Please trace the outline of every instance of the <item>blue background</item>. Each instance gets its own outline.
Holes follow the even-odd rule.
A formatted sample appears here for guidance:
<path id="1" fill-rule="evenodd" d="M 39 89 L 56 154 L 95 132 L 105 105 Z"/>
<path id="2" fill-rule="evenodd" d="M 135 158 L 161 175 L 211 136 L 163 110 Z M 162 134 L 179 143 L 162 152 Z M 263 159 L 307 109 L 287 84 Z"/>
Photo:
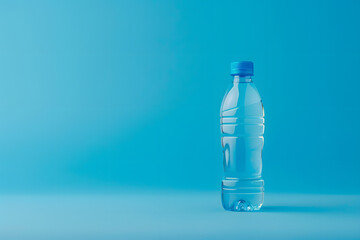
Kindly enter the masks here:
<path id="1" fill-rule="evenodd" d="M 231 61 L 252 60 L 255 64 L 255 82 L 262 96 L 266 114 L 265 146 L 263 153 L 263 173 L 267 192 L 330 193 L 360 193 L 359 117 L 360 57 L 360 1 L 128 1 L 0 1 L 0 192 L 21 192 L 114 191 L 125 189 L 166 189 L 219 190 L 222 173 L 222 158 L 220 142 L 219 111 L 222 98 L 231 81 L 229 74 Z"/>

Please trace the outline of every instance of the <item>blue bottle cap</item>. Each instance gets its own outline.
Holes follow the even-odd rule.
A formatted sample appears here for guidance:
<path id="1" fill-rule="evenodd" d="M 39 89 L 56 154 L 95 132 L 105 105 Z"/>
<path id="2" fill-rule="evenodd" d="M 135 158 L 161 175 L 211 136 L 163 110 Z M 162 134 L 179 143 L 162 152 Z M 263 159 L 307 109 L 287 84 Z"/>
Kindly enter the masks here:
<path id="1" fill-rule="evenodd" d="M 253 62 L 249 61 L 242 61 L 238 62 L 232 62 L 231 65 L 231 75 L 249 76 L 253 76 Z"/>

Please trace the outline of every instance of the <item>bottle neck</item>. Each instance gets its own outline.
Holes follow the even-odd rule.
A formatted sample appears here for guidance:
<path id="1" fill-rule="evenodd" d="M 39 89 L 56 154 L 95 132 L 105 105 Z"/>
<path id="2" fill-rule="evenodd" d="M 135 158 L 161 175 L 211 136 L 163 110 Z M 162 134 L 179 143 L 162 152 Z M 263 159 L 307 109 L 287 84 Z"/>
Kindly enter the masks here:
<path id="1" fill-rule="evenodd" d="M 234 75 L 233 78 L 234 76 L 233 81 L 233 83 L 251 83 L 252 81 L 252 76 L 246 76 Z"/>

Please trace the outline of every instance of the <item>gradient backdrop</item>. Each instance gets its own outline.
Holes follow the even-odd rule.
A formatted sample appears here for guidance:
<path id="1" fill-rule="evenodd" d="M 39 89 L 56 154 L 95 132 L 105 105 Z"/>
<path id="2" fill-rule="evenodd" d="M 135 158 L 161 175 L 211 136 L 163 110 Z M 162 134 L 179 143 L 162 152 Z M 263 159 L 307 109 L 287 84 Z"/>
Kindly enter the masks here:
<path id="1" fill-rule="evenodd" d="M 231 81 L 229 74 L 231 61 L 252 60 L 255 64 L 255 82 L 262 96 L 266 114 L 265 146 L 263 153 L 263 173 L 267 192 L 313 193 L 360 193 L 359 107 L 360 73 L 360 1 L 169 1 L 0 1 L 0 193 L 37 192 L 117 191 L 125 189 L 137 191 L 157 189 L 168 190 L 219 190 L 222 173 L 222 158 L 219 128 L 219 110 L 223 95 Z"/>

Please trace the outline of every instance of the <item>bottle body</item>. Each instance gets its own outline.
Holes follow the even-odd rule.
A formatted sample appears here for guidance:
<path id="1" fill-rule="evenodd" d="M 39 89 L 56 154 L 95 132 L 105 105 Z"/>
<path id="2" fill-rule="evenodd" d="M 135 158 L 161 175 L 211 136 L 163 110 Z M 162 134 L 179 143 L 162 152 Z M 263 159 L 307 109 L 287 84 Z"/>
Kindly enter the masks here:
<path id="1" fill-rule="evenodd" d="M 250 76 L 243 76 L 235 75 L 232 86 L 225 95 L 222 104 L 220 114 L 221 138 L 221 142 L 223 150 L 223 157 L 224 177 L 222 183 L 222 202 L 223 206 L 226 210 L 237 211 L 250 211 L 259 210 L 263 204 L 264 192 L 264 182 L 261 178 L 262 166 L 262 152 L 264 141 L 264 112 L 261 98 Z"/>

